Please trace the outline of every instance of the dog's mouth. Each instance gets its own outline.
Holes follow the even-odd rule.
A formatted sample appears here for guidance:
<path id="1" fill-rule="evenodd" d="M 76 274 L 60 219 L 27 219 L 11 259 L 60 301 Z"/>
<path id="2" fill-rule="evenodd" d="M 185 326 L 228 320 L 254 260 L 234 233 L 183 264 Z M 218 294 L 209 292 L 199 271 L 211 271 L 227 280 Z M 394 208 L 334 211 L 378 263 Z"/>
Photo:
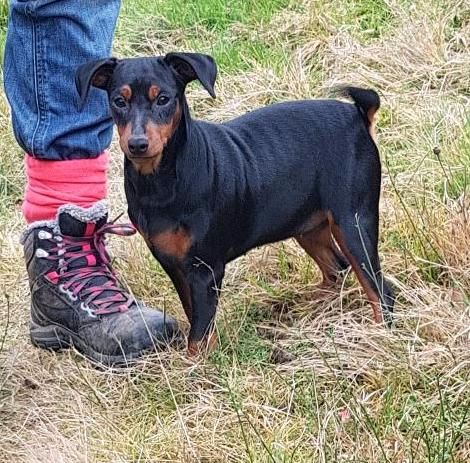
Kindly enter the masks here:
<path id="1" fill-rule="evenodd" d="M 153 154 L 137 155 L 130 155 L 126 154 L 126 157 L 133 167 L 137 172 L 144 175 L 148 175 L 153 173 L 157 170 L 162 158 L 162 152 L 157 154 Z"/>
<path id="2" fill-rule="evenodd" d="M 150 160 L 155 159 L 161 156 L 162 153 L 151 154 L 143 155 L 133 155 L 126 153 L 125 153 L 127 158 L 131 161 L 134 162 L 147 162 Z"/>

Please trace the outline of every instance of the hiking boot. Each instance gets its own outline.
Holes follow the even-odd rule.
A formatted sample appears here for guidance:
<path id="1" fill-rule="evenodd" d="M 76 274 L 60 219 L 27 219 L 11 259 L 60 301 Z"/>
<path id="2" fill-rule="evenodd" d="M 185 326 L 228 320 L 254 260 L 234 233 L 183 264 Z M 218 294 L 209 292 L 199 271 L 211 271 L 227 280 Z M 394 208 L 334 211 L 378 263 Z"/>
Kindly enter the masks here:
<path id="1" fill-rule="evenodd" d="M 136 233 L 132 224 L 119 225 L 107 222 L 108 213 L 105 201 L 101 201 L 87 209 L 72 205 L 66 205 L 59 208 L 56 221 L 34 222 L 25 232 L 22 239 L 31 292 L 31 339 L 34 345 L 45 349 L 58 350 L 72 346 L 92 361 L 107 365 L 125 364 L 139 357 L 145 352 L 160 348 L 178 337 L 178 326 L 173 318 L 157 310 L 149 309 L 138 302 L 122 286 L 110 266 L 110 258 L 106 250 L 105 234 L 113 234 L 126 236 Z"/>

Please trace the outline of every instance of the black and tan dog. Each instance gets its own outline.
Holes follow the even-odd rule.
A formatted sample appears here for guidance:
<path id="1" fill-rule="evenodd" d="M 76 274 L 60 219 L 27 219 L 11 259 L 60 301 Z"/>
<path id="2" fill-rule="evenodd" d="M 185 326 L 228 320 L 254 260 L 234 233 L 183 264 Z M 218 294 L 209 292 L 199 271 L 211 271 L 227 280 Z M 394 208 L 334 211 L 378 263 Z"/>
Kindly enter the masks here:
<path id="1" fill-rule="evenodd" d="M 217 71 L 211 56 L 193 53 L 170 53 L 163 57 L 140 58 L 119 60 L 112 58 L 86 63 L 77 70 L 76 83 L 83 107 L 91 86 L 107 91 L 113 118 L 118 128 L 121 147 L 125 154 L 125 185 L 129 216 L 174 284 L 191 325 L 188 348 L 190 353 L 199 352 L 202 340 L 212 344 L 214 337 L 206 336 L 213 322 L 226 264 L 254 247 L 294 237 L 319 266 L 323 275 L 323 286 L 334 284 L 338 271 L 351 264 L 373 307 L 375 320 L 389 322 L 394 300 L 392 291 L 382 275 L 377 251 L 381 170 L 378 150 L 373 137 L 373 120 L 380 103 L 376 91 L 344 87 L 340 93 L 351 98 L 355 104 L 334 100 L 297 101 L 271 105 L 221 124 L 191 119 L 185 95 L 186 85 L 197 78 L 213 98 Z"/>

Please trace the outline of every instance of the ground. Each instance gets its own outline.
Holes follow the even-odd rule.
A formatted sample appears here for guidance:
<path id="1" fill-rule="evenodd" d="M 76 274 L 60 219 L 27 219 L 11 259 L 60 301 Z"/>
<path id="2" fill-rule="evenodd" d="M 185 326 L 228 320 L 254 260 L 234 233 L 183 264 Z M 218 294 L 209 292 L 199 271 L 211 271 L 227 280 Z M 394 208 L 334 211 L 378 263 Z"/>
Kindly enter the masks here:
<path id="1" fill-rule="evenodd" d="M 195 116 L 213 121 L 222 121 L 256 107 L 291 99 L 323 97 L 339 82 L 376 88 L 383 98 L 377 126 L 383 169 L 380 252 L 384 269 L 397 291 L 395 325 L 391 331 L 372 322 L 372 312 L 355 278 L 348 274 L 336 292 L 322 293 L 315 288 L 321 277 L 316 267 L 293 241 L 253 251 L 230 266 L 218 313 L 219 348 L 207 358 L 192 364 L 180 350 L 152 354 L 136 366 L 122 371 L 96 370 L 74 352 L 53 354 L 33 348 L 28 342 L 28 288 L 18 237 L 24 226 L 19 209 L 24 179 L 21 151 L 15 145 L 4 95 L 0 101 L 0 283 L 0 460 L 7 462 L 358 462 L 461 463 L 470 461 L 470 196 L 470 2 L 462 0 L 307 0 L 299 1 L 281 0 L 126 0 L 123 5 L 115 43 L 115 56 L 153 55 L 176 50 L 194 50 L 212 53 L 220 67 L 214 101 L 197 85 L 192 85 L 188 95 Z M 166 275 L 150 256 L 140 237 L 112 240 L 117 267 L 131 289 L 148 302 L 164 308 L 185 324 L 184 316 Z M 122 175 L 122 156 L 115 142 L 112 147 L 111 192 L 112 216 L 125 211 Z M 6 5 L 0 4 L 0 43 L 4 43 Z"/>

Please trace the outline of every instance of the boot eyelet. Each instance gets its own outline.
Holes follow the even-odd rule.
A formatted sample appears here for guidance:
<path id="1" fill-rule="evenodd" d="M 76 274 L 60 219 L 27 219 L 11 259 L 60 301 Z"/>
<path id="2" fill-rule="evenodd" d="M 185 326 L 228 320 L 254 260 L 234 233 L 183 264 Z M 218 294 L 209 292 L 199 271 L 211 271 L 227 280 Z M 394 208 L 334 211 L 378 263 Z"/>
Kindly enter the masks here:
<path id="1" fill-rule="evenodd" d="M 80 307 L 83 311 L 87 312 L 87 313 L 90 317 L 95 318 L 97 317 L 92 310 L 91 308 L 86 305 L 82 302 L 80 305 Z"/>
<path id="2" fill-rule="evenodd" d="M 78 298 L 78 296 L 73 294 L 73 293 L 71 290 L 65 289 L 63 284 L 60 284 L 59 286 L 59 290 L 63 293 L 67 295 L 71 301 L 76 301 Z"/>
<path id="3" fill-rule="evenodd" d="M 52 238 L 52 234 L 44 230 L 40 230 L 38 234 L 38 238 L 42 240 L 50 239 Z"/>
<path id="4" fill-rule="evenodd" d="M 49 253 L 43 249 L 39 248 L 37 248 L 35 252 L 35 256 L 38 258 L 44 258 L 49 257 Z"/>

